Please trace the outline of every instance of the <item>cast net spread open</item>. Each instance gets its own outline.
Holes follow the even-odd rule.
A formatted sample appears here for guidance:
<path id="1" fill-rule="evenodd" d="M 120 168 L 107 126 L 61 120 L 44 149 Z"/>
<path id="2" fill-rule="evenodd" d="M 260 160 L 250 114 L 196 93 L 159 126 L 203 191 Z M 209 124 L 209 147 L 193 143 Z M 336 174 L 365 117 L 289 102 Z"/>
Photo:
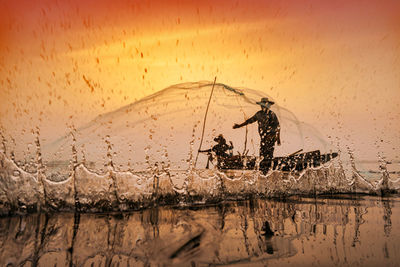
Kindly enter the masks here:
<path id="1" fill-rule="evenodd" d="M 116 168 L 123 170 L 143 170 L 156 163 L 168 163 L 172 169 L 188 169 L 196 157 L 201 138 L 207 105 L 212 91 L 213 82 L 195 82 L 175 85 L 110 113 L 100 115 L 88 124 L 78 128 L 75 134 L 75 145 L 79 159 L 85 159 L 88 165 L 102 171 L 111 159 Z M 233 154 L 239 154 L 258 155 L 260 139 L 256 123 L 237 129 L 232 129 L 233 123 L 240 123 L 252 116 L 261 108 L 255 103 L 267 95 L 251 89 L 233 88 L 225 84 L 217 83 L 214 88 L 206 119 L 202 149 L 207 149 L 215 145 L 214 138 L 221 133 L 229 141 L 233 142 Z M 287 155 L 301 149 L 305 151 L 316 149 L 329 152 L 333 148 L 321 136 L 318 132 L 309 125 L 299 122 L 293 113 L 275 103 L 271 108 L 277 115 L 281 125 L 281 135 L 282 145 L 276 148 L 275 155 Z M 44 155 L 47 161 L 58 160 L 69 160 L 72 155 L 71 148 L 74 141 L 71 136 L 66 136 L 45 148 Z M 208 157 L 200 153 L 196 168 L 204 168 Z"/>

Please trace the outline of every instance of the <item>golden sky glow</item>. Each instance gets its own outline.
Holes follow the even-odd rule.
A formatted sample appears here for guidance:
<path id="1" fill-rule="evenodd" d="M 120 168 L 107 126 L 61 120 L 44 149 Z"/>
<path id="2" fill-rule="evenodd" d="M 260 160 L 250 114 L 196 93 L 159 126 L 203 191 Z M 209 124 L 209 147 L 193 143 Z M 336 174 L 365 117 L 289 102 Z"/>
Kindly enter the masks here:
<path id="1" fill-rule="evenodd" d="M 314 125 L 327 135 L 336 133 L 352 143 L 362 142 L 357 146 L 373 146 L 382 136 L 388 149 L 400 146 L 400 3 L 394 0 L 347 1 L 343 0 L 325 1 L 137 1 L 26 1 L 3 1 L 0 17 L 0 123 L 6 130 L 40 127 L 58 134 L 63 132 L 66 123 L 82 124 L 98 114 L 113 110 L 173 84 L 190 81 L 211 80 L 216 76 L 219 82 L 263 91 L 274 98 L 278 104 L 294 112 L 297 117 Z"/>

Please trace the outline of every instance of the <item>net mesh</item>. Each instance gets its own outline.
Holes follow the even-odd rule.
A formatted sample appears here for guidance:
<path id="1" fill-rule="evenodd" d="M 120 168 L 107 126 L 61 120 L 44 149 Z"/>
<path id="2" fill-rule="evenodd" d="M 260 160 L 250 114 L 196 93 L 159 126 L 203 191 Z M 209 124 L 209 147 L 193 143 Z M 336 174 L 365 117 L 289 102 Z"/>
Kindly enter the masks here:
<path id="1" fill-rule="evenodd" d="M 213 82 L 204 81 L 179 84 L 171 86 L 154 94 L 114 111 L 100 115 L 90 122 L 77 129 L 73 134 L 74 138 L 69 135 L 64 136 L 44 148 L 44 157 L 47 162 L 70 160 L 76 151 L 78 161 L 85 161 L 88 166 L 101 170 L 111 163 L 116 168 L 124 170 L 129 169 L 140 170 L 161 162 L 168 165 L 173 169 L 184 169 L 193 166 L 199 148 L 204 120 L 206 118 L 203 141 L 201 149 L 206 149 L 215 145 L 214 139 L 218 134 L 223 134 L 227 141 L 232 141 L 234 146 L 233 154 L 244 153 L 257 156 L 259 152 L 259 135 L 256 123 L 237 129 L 231 128 L 236 123 L 241 123 L 260 110 L 260 106 L 255 103 L 264 97 L 272 98 L 264 93 L 246 88 L 236 88 L 220 83 L 215 84 L 209 108 L 206 115 L 206 109 L 213 86 Z M 300 122 L 292 112 L 276 103 L 270 108 L 277 114 L 281 127 L 281 135 L 282 145 L 275 148 L 275 156 L 284 156 L 300 149 L 305 151 L 318 149 L 322 152 L 328 152 L 332 148 L 312 126 Z M 200 153 L 196 166 L 203 169 L 206 164 L 207 156 Z"/>

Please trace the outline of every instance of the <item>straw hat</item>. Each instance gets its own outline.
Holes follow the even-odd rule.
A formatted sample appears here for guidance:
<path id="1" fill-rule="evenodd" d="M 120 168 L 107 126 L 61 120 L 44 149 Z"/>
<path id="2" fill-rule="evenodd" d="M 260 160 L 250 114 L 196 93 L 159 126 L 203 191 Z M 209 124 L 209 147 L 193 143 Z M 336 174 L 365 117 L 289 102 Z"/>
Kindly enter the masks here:
<path id="1" fill-rule="evenodd" d="M 270 103 L 271 105 L 275 103 L 274 102 L 269 100 L 267 97 L 265 97 L 260 100 L 262 101 L 256 102 L 257 104 L 262 106 L 266 106 L 267 103 Z"/>

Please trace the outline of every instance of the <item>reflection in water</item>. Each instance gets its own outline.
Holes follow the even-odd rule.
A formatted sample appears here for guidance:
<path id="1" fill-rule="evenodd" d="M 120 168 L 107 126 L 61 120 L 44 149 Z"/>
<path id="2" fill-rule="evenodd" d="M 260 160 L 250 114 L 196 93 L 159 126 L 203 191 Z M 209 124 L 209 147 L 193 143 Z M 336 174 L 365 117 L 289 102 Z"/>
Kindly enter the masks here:
<path id="1" fill-rule="evenodd" d="M 215 206 L 196 206 L 184 208 L 158 207 L 131 213 L 90 214 L 71 213 L 51 214 L 36 214 L 21 216 L 0 218 L 0 266 L 140 266 L 167 265 L 202 266 L 231 264 L 278 265 L 306 265 L 314 263 L 320 265 L 373 265 L 377 264 L 396 265 L 398 260 L 400 229 L 391 225 L 399 223 L 398 198 L 365 197 L 361 198 L 296 198 L 281 200 L 253 200 L 221 203 Z"/>

